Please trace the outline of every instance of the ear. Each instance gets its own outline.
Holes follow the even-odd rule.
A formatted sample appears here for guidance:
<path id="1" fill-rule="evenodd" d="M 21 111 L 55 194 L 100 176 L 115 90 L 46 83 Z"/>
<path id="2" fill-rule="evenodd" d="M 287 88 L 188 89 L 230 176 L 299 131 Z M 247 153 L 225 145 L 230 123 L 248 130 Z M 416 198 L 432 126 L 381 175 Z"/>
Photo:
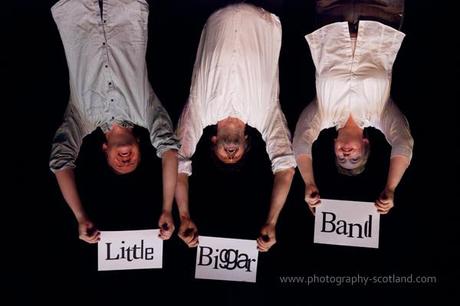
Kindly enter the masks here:
<path id="1" fill-rule="evenodd" d="M 217 136 L 212 136 L 211 138 L 211 142 L 214 144 L 218 143 L 217 142 Z"/>
<path id="2" fill-rule="evenodd" d="M 104 142 L 102 145 L 102 149 L 105 153 L 106 152 L 108 148 L 107 143 Z"/>

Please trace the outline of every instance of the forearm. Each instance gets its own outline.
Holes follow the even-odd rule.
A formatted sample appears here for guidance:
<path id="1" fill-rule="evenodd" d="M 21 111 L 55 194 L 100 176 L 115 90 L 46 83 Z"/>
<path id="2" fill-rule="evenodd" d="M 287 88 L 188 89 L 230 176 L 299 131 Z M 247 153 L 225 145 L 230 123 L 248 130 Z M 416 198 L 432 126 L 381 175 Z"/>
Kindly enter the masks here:
<path id="1" fill-rule="evenodd" d="M 172 207 L 176 185 L 177 177 L 177 169 L 178 165 L 177 154 L 176 150 L 168 150 L 163 153 L 162 158 L 162 169 L 163 191 L 163 211 L 172 212 Z"/>
<path id="2" fill-rule="evenodd" d="M 270 207 L 266 223 L 276 225 L 279 215 L 285 203 L 293 178 L 295 172 L 294 168 L 289 168 L 275 173 Z"/>
<path id="3" fill-rule="evenodd" d="M 177 181 L 175 193 L 175 197 L 179 212 L 179 215 L 181 220 L 185 218 L 190 218 L 189 207 L 189 197 L 188 193 L 189 189 L 188 175 L 184 173 L 179 173 L 177 177 Z"/>
<path id="4" fill-rule="evenodd" d="M 55 172 L 56 177 L 62 194 L 65 200 L 71 209 L 75 217 L 79 223 L 87 219 L 87 216 L 80 199 L 77 189 L 74 172 L 73 168 L 64 168 L 66 169 L 59 170 Z"/>
<path id="5" fill-rule="evenodd" d="M 404 156 L 393 156 L 390 161 L 390 166 L 387 181 L 385 188 L 391 191 L 394 191 L 398 185 L 406 170 L 409 165 L 410 162 L 408 158 Z"/>
<path id="6" fill-rule="evenodd" d="M 310 155 L 302 154 L 303 155 L 298 155 L 296 159 L 298 167 L 305 184 L 308 185 L 312 185 L 310 184 L 316 185 L 314 177 L 312 159 Z"/>

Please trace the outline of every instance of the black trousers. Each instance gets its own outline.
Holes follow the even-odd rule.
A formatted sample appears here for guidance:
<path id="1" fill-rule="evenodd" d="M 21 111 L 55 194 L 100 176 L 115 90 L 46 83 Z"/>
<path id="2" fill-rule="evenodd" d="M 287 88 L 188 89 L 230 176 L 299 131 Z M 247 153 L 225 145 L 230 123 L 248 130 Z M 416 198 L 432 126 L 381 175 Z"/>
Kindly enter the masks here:
<path id="1" fill-rule="evenodd" d="M 374 20 L 400 30 L 402 25 L 404 12 L 404 0 L 316 0 L 316 26 L 319 28 L 330 23 L 344 21 L 348 21 L 352 26 L 350 27 L 351 31 L 357 30 L 357 25 L 359 20 Z"/>

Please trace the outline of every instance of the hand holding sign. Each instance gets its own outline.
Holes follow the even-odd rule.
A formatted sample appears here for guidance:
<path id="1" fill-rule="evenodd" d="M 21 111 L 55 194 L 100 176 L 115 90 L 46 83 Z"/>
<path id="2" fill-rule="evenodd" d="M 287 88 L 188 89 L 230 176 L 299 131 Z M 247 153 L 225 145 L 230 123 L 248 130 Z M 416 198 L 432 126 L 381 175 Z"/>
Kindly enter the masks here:
<path id="1" fill-rule="evenodd" d="M 315 210 L 317 206 L 321 203 L 319 191 L 315 183 L 309 183 L 311 184 L 306 184 L 305 189 L 305 200 L 308 205 L 309 208 L 313 215 L 315 215 Z"/>
<path id="2" fill-rule="evenodd" d="M 257 240 L 257 247 L 260 252 L 267 252 L 276 242 L 276 232 L 275 225 L 273 224 L 265 224 L 261 229 L 259 238 Z"/>
<path id="3" fill-rule="evenodd" d="M 394 191 L 385 188 L 382 192 L 377 200 L 376 199 L 375 205 L 376 207 L 378 212 L 382 214 L 387 214 L 389 211 L 394 205 Z"/>
<path id="4" fill-rule="evenodd" d="M 188 247 L 192 248 L 197 246 L 199 241 L 198 240 L 198 231 L 196 226 L 193 221 L 189 218 L 181 218 L 181 223 L 178 234 L 181 239 L 186 243 Z"/>
<path id="5" fill-rule="evenodd" d="M 165 211 L 164 210 L 158 222 L 159 229 L 160 227 L 159 237 L 164 240 L 168 240 L 171 236 L 173 233 L 175 228 L 171 212 Z"/>
<path id="6" fill-rule="evenodd" d="M 79 239 L 80 239 L 88 243 L 97 243 L 100 239 L 100 233 L 97 229 L 93 223 L 93 222 L 86 218 L 86 219 L 79 221 L 78 227 L 79 233 Z"/>

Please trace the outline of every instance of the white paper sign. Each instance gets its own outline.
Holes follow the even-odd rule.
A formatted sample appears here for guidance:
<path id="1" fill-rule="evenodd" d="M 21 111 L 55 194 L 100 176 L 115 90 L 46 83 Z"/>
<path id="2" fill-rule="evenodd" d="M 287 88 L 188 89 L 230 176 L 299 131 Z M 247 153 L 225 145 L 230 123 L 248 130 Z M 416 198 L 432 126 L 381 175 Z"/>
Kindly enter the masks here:
<path id="1" fill-rule="evenodd" d="M 316 208 L 315 221 L 314 242 L 318 243 L 361 247 L 378 248 L 379 238 L 379 226 L 380 216 L 372 202 L 364 202 L 333 200 L 321 199 L 321 204 Z"/>
<path id="2" fill-rule="evenodd" d="M 98 244 L 98 271 L 111 270 L 147 269 L 162 268 L 163 242 L 158 236 L 160 230 L 154 230 L 117 231 L 101 231 L 101 239 Z"/>
<path id="3" fill-rule="evenodd" d="M 228 280 L 233 281 L 252 282 L 256 282 L 256 278 L 258 258 L 257 242 L 253 240 L 234 239 L 203 236 L 199 236 L 199 244 L 197 248 L 197 252 L 195 278 L 200 279 Z"/>

